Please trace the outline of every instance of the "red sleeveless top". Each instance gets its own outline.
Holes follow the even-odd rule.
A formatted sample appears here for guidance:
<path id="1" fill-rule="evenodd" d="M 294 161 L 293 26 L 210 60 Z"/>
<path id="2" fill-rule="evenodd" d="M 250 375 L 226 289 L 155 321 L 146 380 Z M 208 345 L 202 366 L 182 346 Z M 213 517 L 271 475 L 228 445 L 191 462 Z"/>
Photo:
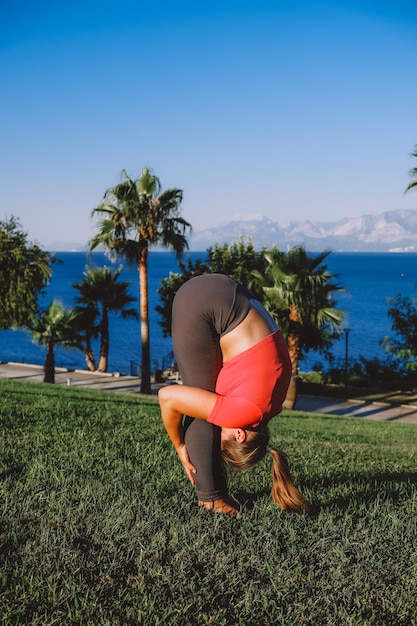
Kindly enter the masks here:
<path id="1" fill-rule="evenodd" d="M 282 410 L 282 405 L 285 399 L 291 376 L 291 363 L 286 343 L 280 331 L 276 331 L 245 351 L 225 363 L 220 371 L 216 385 L 216 393 L 218 397 L 214 407 L 207 421 L 221 427 L 238 428 L 250 427 L 255 428 L 262 422 L 266 423 Z"/>

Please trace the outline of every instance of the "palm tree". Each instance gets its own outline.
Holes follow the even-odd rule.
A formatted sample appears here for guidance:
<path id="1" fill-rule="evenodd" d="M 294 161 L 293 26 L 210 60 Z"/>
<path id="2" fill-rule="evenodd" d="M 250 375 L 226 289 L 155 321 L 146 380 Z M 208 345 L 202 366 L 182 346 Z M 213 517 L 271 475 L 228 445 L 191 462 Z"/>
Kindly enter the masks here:
<path id="1" fill-rule="evenodd" d="M 91 213 L 105 216 L 99 223 L 99 231 L 90 242 L 90 251 L 102 244 L 109 256 L 124 258 L 129 265 L 138 267 L 139 273 L 140 307 L 142 354 L 142 370 L 141 393 L 151 393 L 150 374 L 150 347 L 148 291 L 148 255 L 150 246 L 158 244 L 173 250 L 179 258 L 188 245 L 185 235 L 187 229 L 191 229 L 190 224 L 180 217 L 180 206 L 182 199 L 182 191 L 175 188 L 161 192 L 160 181 L 149 168 L 144 168 L 139 178 L 133 181 L 123 169 L 124 182 L 107 190 L 100 205 Z"/>
<path id="2" fill-rule="evenodd" d="M 80 304 L 74 307 L 74 309 L 77 314 L 76 323 L 81 341 L 84 347 L 85 353 L 86 364 L 89 371 L 97 371 L 95 357 L 92 345 L 92 340 L 98 337 L 100 328 L 97 322 L 99 311 L 96 302 L 89 302 L 84 304 Z"/>
<path id="3" fill-rule="evenodd" d="M 298 246 L 285 253 L 275 250 L 264 253 L 268 264 L 265 273 L 253 272 L 254 279 L 262 286 L 265 297 L 265 305 L 274 317 L 286 338 L 292 365 L 292 378 L 285 405 L 288 408 L 294 408 L 297 394 L 297 378 L 300 358 L 303 350 L 316 349 L 326 352 L 335 338 L 339 336 L 336 329 L 341 325 L 345 313 L 334 308 L 335 303 L 332 299 L 332 294 L 337 291 L 341 291 L 343 287 L 331 282 L 337 276 L 327 271 L 327 266 L 322 263 L 331 251 L 326 251 L 315 257 L 309 256 L 303 246 Z"/>
<path id="4" fill-rule="evenodd" d="M 417 187 L 417 167 L 415 167 L 410 171 L 410 175 L 416 177 L 409 184 L 406 189 L 405 192 L 406 193 L 411 189 L 415 187 Z M 417 158 L 417 144 L 416 146 L 413 153 L 412 152 L 412 156 Z"/>
<path id="5" fill-rule="evenodd" d="M 138 319 L 138 313 L 134 308 L 125 308 L 136 299 L 129 295 L 127 291 L 131 283 L 130 281 L 117 282 L 122 270 L 122 265 L 114 271 L 106 267 L 100 268 L 87 267 L 84 273 L 84 279 L 72 286 L 81 294 L 75 299 L 79 306 L 75 308 L 83 315 L 82 319 L 86 324 L 84 331 L 84 339 L 86 347 L 86 360 L 90 370 L 94 366 L 95 362 L 91 341 L 94 336 L 101 335 L 98 371 L 106 372 L 108 364 L 109 344 L 109 312 L 120 313 L 124 319 L 131 317 Z M 95 319 L 100 316 L 99 325 L 95 324 Z"/>
<path id="6" fill-rule="evenodd" d="M 35 341 L 42 345 L 47 345 L 47 350 L 44 368 L 44 382 L 51 383 L 55 383 L 55 362 L 54 349 L 56 345 L 62 345 L 69 348 L 74 347 L 82 350 L 80 339 L 78 335 L 76 322 L 77 314 L 73 309 L 68 309 L 59 301 L 54 299 L 48 309 L 32 320 L 28 328 L 31 332 Z"/>

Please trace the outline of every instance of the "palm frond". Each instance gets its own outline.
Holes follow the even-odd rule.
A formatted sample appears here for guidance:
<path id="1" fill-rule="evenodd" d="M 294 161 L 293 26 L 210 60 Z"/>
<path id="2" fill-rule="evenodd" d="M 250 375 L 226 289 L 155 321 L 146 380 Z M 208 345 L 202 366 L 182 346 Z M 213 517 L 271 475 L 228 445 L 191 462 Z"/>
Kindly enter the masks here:
<path id="1" fill-rule="evenodd" d="M 416 187 L 417 187 L 417 167 L 415 167 L 411 170 L 410 171 L 410 175 L 411 177 L 415 177 L 415 180 L 412 180 L 407 187 L 404 193 L 404 194 L 408 192 L 410 190 Z M 416 144 L 414 151 L 411 155 L 412 156 L 417 158 L 417 146 Z"/>

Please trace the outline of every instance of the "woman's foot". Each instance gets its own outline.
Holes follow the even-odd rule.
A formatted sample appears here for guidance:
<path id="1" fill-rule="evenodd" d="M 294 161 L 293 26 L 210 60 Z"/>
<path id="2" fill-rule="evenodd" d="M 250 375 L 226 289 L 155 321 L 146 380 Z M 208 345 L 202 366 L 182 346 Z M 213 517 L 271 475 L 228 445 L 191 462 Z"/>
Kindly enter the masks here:
<path id="1" fill-rule="evenodd" d="M 219 513 L 226 514 L 234 516 L 238 513 L 240 509 L 240 505 L 238 501 L 231 496 L 227 495 L 222 498 L 217 499 L 213 501 L 206 502 L 202 501 L 198 501 L 198 506 L 203 508 L 209 511 L 214 511 L 215 513 Z"/>

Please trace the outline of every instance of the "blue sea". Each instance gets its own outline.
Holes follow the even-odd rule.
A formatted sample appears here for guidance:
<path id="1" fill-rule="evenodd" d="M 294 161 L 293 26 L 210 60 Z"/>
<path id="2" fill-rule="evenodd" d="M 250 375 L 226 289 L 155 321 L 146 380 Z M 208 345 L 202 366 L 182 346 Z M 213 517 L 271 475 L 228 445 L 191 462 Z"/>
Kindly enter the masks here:
<path id="1" fill-rule="evenodd" d="M 417 253 L 340 253 L 332 252 L 326 259 L 328 270 L 339 275 L 337 281 L 345 287 L 345 291 L 337 295 L 337 307 L 346 311 L 345 327 L 349 329 L 348 340 L 348 356 L 350 364 L 360 356 L 384 358 L 385 353 L 378 342 L 386 336 L 392 334 L 388 314 L 388 298 L 400 293 L 404 296 L 417 297 Z M 152 369 L 160 368 L 172 350 L 171 339 L 163 337 L 155 307 L 159 302 L 158 289 L 161 279 L 178 270 L 175 255 L 169 252 L 151 252 L 149 258 L 149 295 Z M 103 253 L 95 252 L 90 261 L 85 252 L 56 252 L 55 257 L 61 262 L 53 265 L 53 277 L 41 304 L 48 305 L 53 298 L 59 298 L 66 306 L 73 306 L 76 292 L 71 285 L 82 279 L 86 264 L 90 263 L 100 266 L 111 264 Z M 114 314 L 110 316 L 110 336 L 109 371 L 135 375 L 141 357 L 140 324 L 135 320 L 124 320 Z M 0 360 L 23 362 L 43 365 L 46 349 L 33 343 L 30 333 L 20 330 L 0 331 Z M 56 347 L 56 365 L 72 369 L 85 369 L 85 360 L 82 352 Z M 138 271 L 125 265 L 120 279 L 131 281 L 130 294 L 139 300 Z M 346 337 L 345 333 L 335 342 L 332 353 L 341 364 L 346 357 Z M 310 352 L 301 364 L 302 371 L 309 371 L 317 362 L 327 367 L 323 357 L 314 352 Z M 191 252 L 184 258 L 193 260 L 206 258 L 206 252 Z M 98 344 L 95 352 L 98 356 Z"/>

